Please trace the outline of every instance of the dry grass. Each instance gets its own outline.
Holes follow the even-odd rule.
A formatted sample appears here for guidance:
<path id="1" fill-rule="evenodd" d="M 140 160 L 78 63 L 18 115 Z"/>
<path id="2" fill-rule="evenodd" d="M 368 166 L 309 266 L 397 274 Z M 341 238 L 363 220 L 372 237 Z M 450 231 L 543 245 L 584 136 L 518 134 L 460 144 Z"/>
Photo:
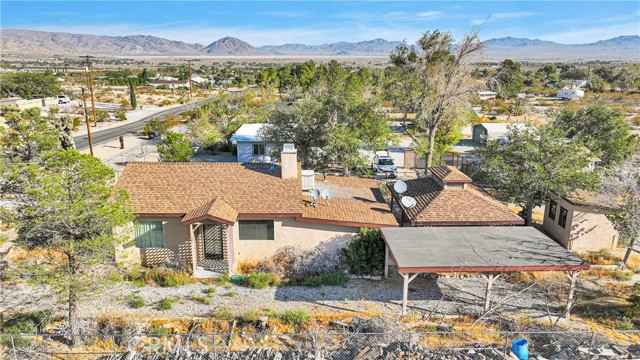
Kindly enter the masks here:
<path id="1" fill-rule="evenodd" d="M 616 265 L 616 258 L 610 251 L 606 250 L 600 250 L 602 251 L 583 253 L 577 253 L 576 255 L 584 260 L 591 265 Z"/>

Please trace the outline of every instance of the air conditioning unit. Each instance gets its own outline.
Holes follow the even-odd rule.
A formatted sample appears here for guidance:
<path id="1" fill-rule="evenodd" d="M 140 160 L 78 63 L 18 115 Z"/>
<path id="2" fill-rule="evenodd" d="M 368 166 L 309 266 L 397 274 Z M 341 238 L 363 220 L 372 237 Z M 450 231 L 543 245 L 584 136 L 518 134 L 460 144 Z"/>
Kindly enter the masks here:
<path id="1" fill-rule="evenodd" d="M 315 188 L 315 177 L 314 170 L 302 170 L 301 172 L 302 184 L 302 191 L 311 190 Z"/>

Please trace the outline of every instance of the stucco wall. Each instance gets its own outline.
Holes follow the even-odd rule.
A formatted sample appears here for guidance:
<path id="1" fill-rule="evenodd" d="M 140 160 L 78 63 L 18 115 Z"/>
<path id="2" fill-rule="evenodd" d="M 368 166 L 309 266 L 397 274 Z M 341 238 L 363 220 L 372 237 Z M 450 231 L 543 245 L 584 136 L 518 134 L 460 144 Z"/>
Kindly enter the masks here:
<path id="1" fill-rule="evenodd" d="M 271 157 L 270 155 L 273 149 L 273 144 L 266 144 L 265 149 L 265 156 L 253 156 L 253 144 L 260 142 L 237 142 L 237 161 L 246 163 L 255 162 L 261 162 L 265 163 L 271 161 Z"/>
<path id="2" fill-rule="evenodd" d="M 603 249 L 611 249 L 617 245 L 618 234 L 611 223 L 607 218 L 605 214 L 598 212 L 594 209 L 586 209 L 576 206 L 561 198 L 553 196 L 552 198 L 558 204 L 554 220 L 548 216 L 550 201 L 547 201 L 545 208 L 543 227 L 555 240 L 569 250 L 574 251 L 597 251 Z M 560 206 L 568 210 L 566 226 L 563 228 L 557 223 L 560 215 Z"/>
<path id="3" fill-rule="evenodd" d="M 162 265 L 168 259 L 175 260 L 177 255 L 181 261 L 190 264 L 192 260 L 189 227 L 181 225 L 180 218 L 139 218 L 138 221 L 163 221 L 163 228 L 165 248 L 153 248 L 141 249 L 143 257 L 143 265 L 148 266 L 153 266 Z"/>
<path id="4" fill-rule="evenodd" d="M 327 250 L 331 250 L 345 247 L 353 238 L 360 228 L 320 224 L 296 222 L 293 218 L 274 219 L 274 234 L 275 240 L 239 240 L 239 226 L 233 226 L 233 237 L 234 260 L 237 262 L 262 259 L 274 255 L 277 249 L 287 246 L 293 246 L 302 250 L 309 250 L 314 248 L 324 242 Z"/>

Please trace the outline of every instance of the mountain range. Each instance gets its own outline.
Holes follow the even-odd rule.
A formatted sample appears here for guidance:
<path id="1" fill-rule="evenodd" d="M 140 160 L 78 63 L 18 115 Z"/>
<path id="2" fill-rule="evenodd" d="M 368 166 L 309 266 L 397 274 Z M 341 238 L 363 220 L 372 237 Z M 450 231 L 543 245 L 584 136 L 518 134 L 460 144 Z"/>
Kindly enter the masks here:
<path id="1" fill-rule="evenodd" d="M 357 42 L 340 42 L 317 45 L 295 44 L 271 45 L 256 47 L 235 37 L 227 37 L 217 40 L 206 46 L 145 35 L 117 36 L 91 35 L 14 29 L 1 29 L 0 34 L 0 48 L 4 54 L 66 54 L 70 53 L 104 55 L 189 55 L 220 56 L 308 56 L 318 55 L 339 56 L 388 56 L 400 42 L 381 39 Z M 487 40 L 482 60 L 500 60 L 506 58 L 526 60 L 605 60 L 638 61 L 640 57 L 640 36 L 619 36 L 619 37 L 587 44 L 561 44 L 544 40 L 508 37 Z"/>

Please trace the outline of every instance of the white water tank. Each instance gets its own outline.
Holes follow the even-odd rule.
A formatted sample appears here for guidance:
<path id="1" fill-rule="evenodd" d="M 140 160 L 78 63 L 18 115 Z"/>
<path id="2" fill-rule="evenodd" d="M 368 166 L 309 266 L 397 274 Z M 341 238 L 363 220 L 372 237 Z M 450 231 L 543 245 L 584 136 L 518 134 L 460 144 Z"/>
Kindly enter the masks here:
<path id="1" fill-rule="evenodd" d="M 302 189 L 303 191 L 310 190 L 315 188 L 315 177 L 314 170 L 302 170 L 301 172 L 302 184 Z"/>

